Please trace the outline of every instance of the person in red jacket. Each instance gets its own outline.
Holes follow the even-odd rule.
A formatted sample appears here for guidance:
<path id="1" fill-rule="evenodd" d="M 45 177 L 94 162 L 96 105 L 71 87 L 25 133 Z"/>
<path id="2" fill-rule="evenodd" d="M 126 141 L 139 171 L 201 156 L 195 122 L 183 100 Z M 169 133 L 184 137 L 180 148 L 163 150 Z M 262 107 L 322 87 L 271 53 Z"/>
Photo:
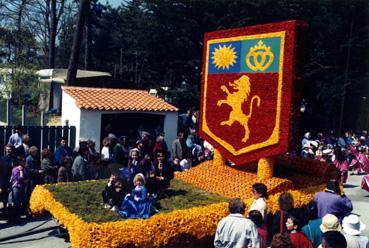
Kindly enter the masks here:
<path id="1" fill-rule="evenodd" d="M 305 234 L 299 231 L 301 227 L 300 221 L 298 217 L 292 214 L 290 214 L 287 220 L 286 224 L 287 230 L 289 233 L 290 238 L 295 248 L 313 248 L 312 244 L 309 239 L 305 236 Z"/>
<path id="2" fill-rule="evenodd" d="M 265 223 L 263 219 L 262 214 L 257 210 L 253 210 L 249 212 L 249 219 L 256 225 L 259 236 L 261 240 L 261 246 L 262 248 L 266 248 L 267 246 L 267 237 L 268 235 L 267 228 L 264 223 Z"/>

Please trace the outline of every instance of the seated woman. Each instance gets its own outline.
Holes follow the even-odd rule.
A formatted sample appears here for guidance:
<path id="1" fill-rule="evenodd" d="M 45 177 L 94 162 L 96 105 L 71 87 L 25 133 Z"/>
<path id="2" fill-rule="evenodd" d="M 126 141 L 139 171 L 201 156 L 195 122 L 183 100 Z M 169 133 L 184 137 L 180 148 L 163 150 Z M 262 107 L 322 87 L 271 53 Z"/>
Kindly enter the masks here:
<path id="1" fill-rule="evenodd" d="M 155 166 L 155 178 L 157 186 L 156 192 L 158 195 L 159 199 L 164 197 L 166 196 L 165 191 L 170 186 L 170 182 L 174 177 L 174 173 L 173 169 L 167 160 L 164 153 L 159 151 L 156 155 L 157 160 L 157 164 Z"/>
<path id="2" fill-rule="evenodd" d="M 129 190 L 125 190 L 128 188 L 128 184 L 124 185 L 126 187 L 123 187 L 123 182 L 119 179 L 119 174 L 115 173 L 112 173 L 107 185 L 106 184 L 105 190 L 102 191 L 102 195 L 104 206 L 105 209 L 109 209 L 113 211 L 117 211 L 119 206 L 120 206 L 125 195 L 128 191 Z"/>
<path id="3" fill-rule="evenodd" d="M 146 180 L 150 177 L 149 176 L 150 171 L 155 171 L 155 168 L 150 157 L 151 156 L 147 154 L 143 157 L 145 158 L 139 162 L 136 169 L 136 173 L 134 174 L 142 173 L 144 176 Z M 147 188 L 147 185 L 146 186 Z"/>
<path id="4" fill-rule="evenodd" d="M 123 202 L 120 207 L 119 212 L 120 216 L 124 218 L 141 218 L 145 219 L 150 217 L 152 214 L 152 201 L 147 195 L 148 192 L 145 186 L 145 180 L 144 175 L 140 173 L 135 176 L 133 181 L 135 188 L 133 189 L 131 194 L 127 194 Z"/>
<path id="5" fill-rule="evenodd" d="M 135 175 L 138 174 L 138 167 L 140 159 L 140 153 L 138 149 L 136 148 L 134 148 L 129 151 L 129 156 L 128 163 L 127 167 L 124 167 L 120 168 L 121 173 L 121 177 L 125 180 L 132 182 L 132 177 L 133 179 Z"/>

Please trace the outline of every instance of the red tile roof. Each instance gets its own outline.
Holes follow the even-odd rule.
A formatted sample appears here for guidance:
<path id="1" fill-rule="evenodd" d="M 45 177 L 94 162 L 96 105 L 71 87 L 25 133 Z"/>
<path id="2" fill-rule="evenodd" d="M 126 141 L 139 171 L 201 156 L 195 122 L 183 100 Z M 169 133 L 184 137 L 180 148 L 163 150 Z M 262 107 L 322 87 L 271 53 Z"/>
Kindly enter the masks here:
<path id="1" fill-rule="evenodd" d="M 151 95 L 146 91 L 142 90 L 120 89 L 98 88 L 64 86 L 61 88 L 75 100 L 77 106 L 82 109 L 103 110 L 148 111 L 178 111 L 178 109 L 159 98 Z"/>

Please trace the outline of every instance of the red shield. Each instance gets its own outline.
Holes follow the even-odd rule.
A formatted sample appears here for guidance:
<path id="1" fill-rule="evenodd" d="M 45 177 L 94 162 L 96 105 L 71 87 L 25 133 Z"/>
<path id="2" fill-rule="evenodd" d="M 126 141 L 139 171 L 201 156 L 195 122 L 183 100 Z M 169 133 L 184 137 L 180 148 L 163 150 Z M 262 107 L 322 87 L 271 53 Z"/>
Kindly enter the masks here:
<path id="1" fill-rule="evenodd" d="M 288 150 L 288 141 L 291 134 L 292 99 L 294 95 L 292 84 L 293 70 L 294 35 L 297 23 L 294 21 L 264 25 L 214 32 L 205 34 L 203 62 L 203 77 L 202 100 L 200 120 L 200 135 L 221 152 L 224 157 L 228 158 L 237 164 L 247 163 L 258 159 L 284 153 Z"/>

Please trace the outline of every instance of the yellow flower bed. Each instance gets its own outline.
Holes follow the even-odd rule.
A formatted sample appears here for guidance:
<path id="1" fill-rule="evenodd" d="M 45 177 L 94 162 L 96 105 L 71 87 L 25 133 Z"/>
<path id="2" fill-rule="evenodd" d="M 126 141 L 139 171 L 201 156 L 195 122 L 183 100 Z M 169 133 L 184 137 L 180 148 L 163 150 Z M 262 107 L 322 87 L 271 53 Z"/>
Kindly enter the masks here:
<path id="1" fill-rule="evenodd" d="M 222 166 L 214 165 L 212 161 L 206 161 L 197 166 L 194 167 L 187 171 L 174 174 L 176 178 L 186 182 L 204 190 L 218 194 L 229 198 L 238 197 L 245 199 L 246 198 L 251 197 L 251 187 L 253 183 L 262 182 L 267 186 L 269 194 L 274 194 L 283 191 L 293 189 L 293 184 L 290 180 L 274 177 L 266 179 L 259 179 L 255 173 L 238 170 L 225 165 Z"/>
<path id="2" fill-rule="evenodd" d="M 159 247 L 167 244 L 184 234 L 200 239 L 213 236 L 215 232 L 217 223 L 228 214 L 228 205 L 226 202 L 213 204 L 203 207 L 196 207 L 184 210 L 177 210 L 170 213 L 160 214 L 155 215 L 146 220 L 139 220 L 135 219 L 98 224 L 85 222 L 79 217 L 72 213 L 53 197 L 52 193 L 43 186 L 38 185 L 33 191 L 30 202 L 30 208 L 35 215 L 48 211 L 53 215 L 56 220 L 68 230 L 70 237 L 71 243 L 73 247 L 124 247 L 128 246 L 145 247 Z M 313 194 L 324 189 L 325 185 L 320 185 L 300 190 L 294 190 L 290 191 L 294 196 L 296 208 L 308 203 L 312 198 Z M 271 196 L 267 202 L 270 212 L 275 213 L 278 209 L 278 198 L 280 193 Z M 249 208 L 253 200 L 251 198 L 243 198 Z"/>
<path id="3" fill-rule="evenodd" d="M 187 234 L 199 239 L 213 235 L 220 219 L 227 215 L 227 203 L 220 203 L 214 204 L 204 207 L 196 207 L 185 210 L 178 210 L 165 214 L 157 214 L 146 220 L 136 219 L 99 224 L 95 223 L 89 223 L 84 221 L 76 215 L 72 213 L 60 203 L 54 199 L 52 193 L 43 186 L 39 185 L 33 191 L 30 202 L 30 207 L 34 215 L 37 215 L 47 211 L 51 213 L 58 222 L 68 230 L 71 242 L 73 247 L 124 247 L 128 245 L 133 245 L 139 247 L 158 247 L 167 244 L 173 239 L 183 234 Z"/>

